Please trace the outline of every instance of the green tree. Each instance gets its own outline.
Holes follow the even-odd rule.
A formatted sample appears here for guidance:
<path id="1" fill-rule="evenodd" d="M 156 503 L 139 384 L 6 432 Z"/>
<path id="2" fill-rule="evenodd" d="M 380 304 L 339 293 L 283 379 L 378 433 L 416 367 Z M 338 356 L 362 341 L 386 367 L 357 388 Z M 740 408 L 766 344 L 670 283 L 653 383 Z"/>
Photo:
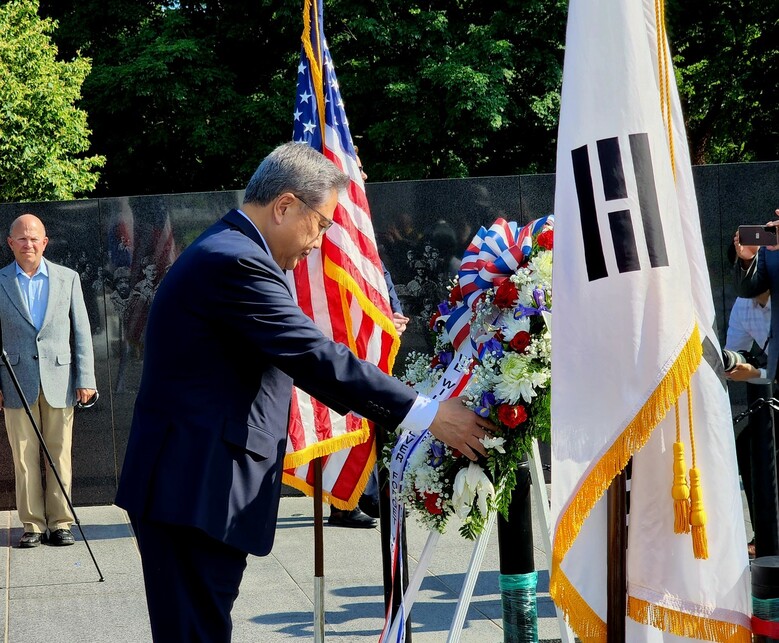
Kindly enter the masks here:
<path id="1" fill-rule="evenodd" d="M 717 0 L 707 3 L 693 3 L 670 0 L 668 8 L 668 28 L 680 92 L 686 111 L 686 124 L 693 162 L 698 164 L 745 161 L 775 160 L 779 154 L 779 86 L 777 72 L 779 68 L 779 4 L 775 2 L 753 2 L 749 0 Z"/>
<path id="2" fill-rule="evenodd" d="M 354 134 L 364 136 L 363 156 L 368 158 L 374 180 L 433 178 L 513 173 L 550 168 L 554 158 L 554 139 L 561 73 L 565 2 L 507 1 L 496 7 L 475 0 L 387 3 L 365 3 L 358 0 L 334 0 L 327 3 L 326 29 Z"/>
<path id="3" fill-rule="evenodd" d="M 60 20 L 59 42 L 69 51 L 81 49 L 93 57 L 93 70 L 84 85 L 84 107 L 89 111 L 94 128 L 96 149 L 108 159 L 97 193 L 107 195 L 233 189 L 242 187 L 263 156 L 279 143 L 291 137 L 298 27 L 295 23 L 295 33 L 284 31 L 285 19 L 274 19 L 275 7 L 254 2 L 209 3 L 201 2 L 156 3 L 131 0 L 112 0 L 107 4 L 100 0 L 42 0 L 44 11 Z"/>
<path id="4" fill-rule="evenodd" d="M 81 51 L 93 59 L 93 71 L 84 83 L 82 107 L 90 113 L 95 151 L 108 157 L 97 192 L 104 195 L 241 188 L 266 151 L 290 137 L 301 29 L 302 0 L 41 0 L 41 13 L 60 21 L 55 37 L 66 56 Z M 373 180 L 415 179 L 553 172 L 568 0 L 502 0 L 498 5 L 468 0 L 325 0 L 324 24 L 350 121 Z M 777 2 L 714 0 L 705 5 L 667 0 L 669 30 L 695 163 L 776 159 L 778 154 L 776 128 L 779 105 L 776 80 Z"/>
<path id="5" fill-rule="evenodd" d="M 105 162 L 101 156 L 84 156 L 89 148 L 89 130 L 87 126 L 87 114 L 76 106 L 83 82 L 90 70 L 90 60 L 77 56 L 70 62 L 57 60 L 57 47 L 50 41 L 57 24 L 38 18 L 38 0 L 14 0 L 0 6 L 0 199 L 7 201 L 32 200 L 65 200 L 92 191 L 99 177 L 96 171 Z"/>

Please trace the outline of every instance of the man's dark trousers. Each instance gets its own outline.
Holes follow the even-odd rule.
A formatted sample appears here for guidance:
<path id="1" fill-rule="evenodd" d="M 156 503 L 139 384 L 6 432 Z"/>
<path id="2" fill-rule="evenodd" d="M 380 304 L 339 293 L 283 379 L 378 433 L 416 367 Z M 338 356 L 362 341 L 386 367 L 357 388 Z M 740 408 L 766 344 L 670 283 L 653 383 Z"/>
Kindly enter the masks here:
<path id="1" fill-rule="evenodd" d="M 776 449 L 774 430 L 774 414 L 769 405 L 765 404 L 750 415 L 747 426 L 737 440 L 737 454 L 745 493 L 748 500 L 755 539 L 756 556 L 772 556 L 779 555 L 779 491 L 777 486 Z M 750 406 L 760 399 L 769 400 L 773 395 L 773 388 L 771 384 L 747 384 L 747 402 Z"/>
<path id="2" fill-rule="evenodd" d="M 199 529 L 165 524 L 131 516 L 131 520 L 141 555 L 153 640 L 159 643 L 230 643 L 232 630 L 231 612 L 246 565 L 247 554 L 210 537 Z"/>

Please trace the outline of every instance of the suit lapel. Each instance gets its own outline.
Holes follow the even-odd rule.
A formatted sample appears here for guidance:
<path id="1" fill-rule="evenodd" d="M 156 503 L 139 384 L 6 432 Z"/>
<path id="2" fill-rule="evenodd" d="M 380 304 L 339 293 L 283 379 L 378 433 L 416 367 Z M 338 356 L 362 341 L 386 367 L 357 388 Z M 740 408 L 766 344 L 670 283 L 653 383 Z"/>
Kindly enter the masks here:
<path id="1" fill-rule="evenodd" d="M 65 280 L 60 272 L 54 264 L 47 262 L 49 285 L 48 301 L 41 328 L 42 331 L 51 320 L 56 311 L 63 305 L 60 301 L 62 294 L 66 291 L 65 284 Z M 66 308 L 69 310 L 69 303 Z"/>
<path id="2" fill-rule="evenodd" d="M 21 291 L 16 276 L 16 264 L 13 262 L 0 271 L 0 284 L 10 300 L 14 305 L 25 320 L 33 326 L 34 324 L 27 306 L 23 300 Z"/>
<path id="3" fill-rule="evenodd" d="M 252 222 L 251 222 L 242 214 L 235 209 L 228 212 L 222 219 L 227 225 L 238 229 L 257 244 L 260 250 L 267 258 L 268 263 L 279 275 L 290 295 L 294 298 L 293 292 L 289 282 L 289 276 L 278 265 L 272 257 L 268 248 L 264 240 Z"/>

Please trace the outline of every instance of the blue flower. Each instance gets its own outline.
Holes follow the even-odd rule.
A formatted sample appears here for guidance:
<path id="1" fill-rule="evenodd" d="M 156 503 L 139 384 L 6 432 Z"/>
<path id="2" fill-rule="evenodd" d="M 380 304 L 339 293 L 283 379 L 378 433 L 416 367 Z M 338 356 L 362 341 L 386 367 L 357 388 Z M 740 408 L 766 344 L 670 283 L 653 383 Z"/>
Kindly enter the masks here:
<path id="1" fill-rule="evenodd" d="M 533 297 L 537 307 L 539 311 L 549 311 L 545 304 L 546 302 L 546 294 L 544 290 L 539 288 L 535 288 L 533 292 Z"/>
<path id="2" fill-rule="evenodd" d="M 495 405 L 496 401 L 495 395 L 490 391 L 483 391 L 481 398 L 481 405 L 487 407 L 492 407 Z"/>
<path id="3" fill-rule="evenodd" d="M 503 348 L 501 342 L 493 337 L 489 340 L 483 345 L 480 357 L 489 353 L 494 353 L 499 360 L 504 354 Z"/>
<path id="4" fill-rule="evenodd" d="M 442 464 L 446 452 L 443 444 L 433 439 L 430 444 L 430 453 L 429 464 L 434 467 L 436 467 Z"/>
<path id="5" fill-rule="evenodd" d="M 439 354 L 439 363 L 445 367 L 448 367 L 451 363 L 453 359 L 453 352 L 449 351 L 444 351 Z"/>

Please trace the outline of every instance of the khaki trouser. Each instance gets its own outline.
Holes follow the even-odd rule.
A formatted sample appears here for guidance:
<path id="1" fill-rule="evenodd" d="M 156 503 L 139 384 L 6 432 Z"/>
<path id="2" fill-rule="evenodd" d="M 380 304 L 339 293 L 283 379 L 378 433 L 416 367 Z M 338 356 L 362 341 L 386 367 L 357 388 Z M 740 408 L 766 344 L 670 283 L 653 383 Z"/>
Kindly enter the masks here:
<path id="1" fill-rule="evenodd" d="M 53 531 L 57 529 L 70 529 L 74 520 L 55 476 L 46 460 L 46 488 L 44 494 L 40 465 L 40 442 L 24 408 L 15 409 L 5 408 L 4 413 L 6 427 L 13 456 L 15 473 L 17 510 L 25 532 L 45 533 L 47 528 Z M 41 391 L 34 403 L 30 404 L 32 414 L 39 428 L 67 494 L 70 495 L 72 477 L 71 454 L 74 407 L 51 408 Z"/>

